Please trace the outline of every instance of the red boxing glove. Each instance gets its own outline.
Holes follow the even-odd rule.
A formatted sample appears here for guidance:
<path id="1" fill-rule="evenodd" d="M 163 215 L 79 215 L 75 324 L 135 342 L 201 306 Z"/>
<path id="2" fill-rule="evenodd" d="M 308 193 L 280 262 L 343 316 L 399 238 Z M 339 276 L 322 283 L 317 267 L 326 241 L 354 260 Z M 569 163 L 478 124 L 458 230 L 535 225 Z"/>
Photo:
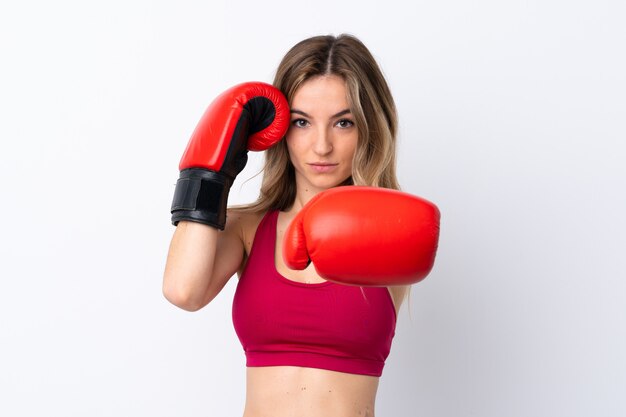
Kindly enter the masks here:
<path id="1" fill-rule="evenodd" d="M 287 228 L 283 243 L 283 255 L 286 265 L 293 269 L 303 269 L 312 261 L 317 272 L 324 279 L 344 284 L 368 286 L 406 285 L 418 282 L 427 276 L 433 266 L 438 243 L 440 214 L 438 208 L 429 201 L 399 191 L 382 188 L 354 186 L 345 186 L 330 189 L 318 194 L 305 205 Z"/>
<path id="2" fill-rule="evenodd" d="M 257 151 L 264 150 L 276 143 L 285 135 L 290 123 L 290 113 L 287 101 L 281 92 L 271 85 L 259 82 L 248 82 L 233 87 L 220 95 L 210 104 L 192 135 L 179 165 L 180 172 L 171 209 L 173 225 L 177 225 L 180 220 L 190 220 L 210 225 L 221 229 L 225 228 L 227 200 L 230 188 L 236 176 L 246 166 L 248 150 Z"/>

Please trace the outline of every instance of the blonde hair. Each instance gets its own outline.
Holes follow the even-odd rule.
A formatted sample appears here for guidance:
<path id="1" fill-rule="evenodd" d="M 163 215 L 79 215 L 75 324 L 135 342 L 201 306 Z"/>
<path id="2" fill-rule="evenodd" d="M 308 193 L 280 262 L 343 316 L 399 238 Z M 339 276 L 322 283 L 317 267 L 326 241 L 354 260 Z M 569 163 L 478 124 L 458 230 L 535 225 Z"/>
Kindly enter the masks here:
<path id="1" fill-rule="evenodd" d="M 311 77 L 333 75 L 341 77 L 345 82 L 348 95 L 348 102 L 358 130 L 358 142 L 352 165 L 352 175 L 342 185 L 359 185 L 400 189 L 396 175 L 396 139 L 398 122 L 395 103 L 382 71 L 367 47 L 354 35 L 342 34 L 338 36 L 316 36 L 301 41 L 290 49 L 279 64 L 273 83 L 286 97 L 290 106 L 298 88 Z M 293 205 L 296 195 L 295 173 L 289 157 L 286 142 L 282 141 L 266 151 L 262 183 L 258 199 L 251 204 L 235 207 L 236 211 L 260 213 L 270 210 L 287 210 Z"/>
<path id="2" fill-rule="evenodd" d="M 282 60 L 277 70 L 273 84 L 284 93 L 290 105 L 298 88 L 306 81 L 314 76 L 335 75 L 345 80 L 348 93 L 348 100 L 359 134 L 357 149 L 354 156 L 352 176 L 342 185 L 363 185 L 396 189 L 400 189 L 396 175 L 396 152 L 397 114 L 395 104 L 387 83 L 378 65 L 370 52 L 362 42 L 352 35 L 343 34 L 338 36 L 317 36 L 303 40 L 290 49 Z M 284 140 L 265 152 L 265 160 L 262 183 L 259 197 L 256 202 L 237 208 L 247 212 L 264 212 L 268 210 L 286 210 L 294 203 L 296 192 L 294 168 L 290 161 L 286 144 Z"/>

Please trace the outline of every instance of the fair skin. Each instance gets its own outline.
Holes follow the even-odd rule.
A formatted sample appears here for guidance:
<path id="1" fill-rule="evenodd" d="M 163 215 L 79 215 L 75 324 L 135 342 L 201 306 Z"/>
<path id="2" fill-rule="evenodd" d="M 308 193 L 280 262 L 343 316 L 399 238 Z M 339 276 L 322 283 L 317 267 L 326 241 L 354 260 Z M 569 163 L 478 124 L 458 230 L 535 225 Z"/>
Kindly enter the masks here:
<path id="1" fill-rule="evenodd" d="M 341 78 L 333 75 L 314 77 L 303 83 L 294 96 L 291 106 L 291 125 L 286 137 L 286 141 L 291 161 L 294 166 L 297 191 L 294 203 L 288 210 L 278 213 L 277 242 L 281 242 L 285 230 L 291 220 L 308 201 L 319 192 L 340 184 L 351 175 L 353 157 L 358 141 L 358 131 L 349 108 L 345 85 Z M 272 417 L 373 416 L 379 377 L 344 373 L 321 369 L 289 366 L 247 367 L 247 390 L 244 417 Z M 251 249 L 255 233 L 263 214 L 248 214 L 234 211 L 229 213 L 225 230 L 219 234 L 215 228 L 192 222 L 180 222 L 173 236 L 165 271 L 163 291 L 166 298 L 179 307 L 194 311 L 208 304 L 221 290 L 235 272 L 241 273 Z M 281 244 L 276 244 L 275 261 L 277 271 L 288 279 L 305 283 L 317 283 L 325 281 L 316 272 L 313 263 L 301 271 L 290 270 L 283 262 Z M 404 295 L 409 287 L 388 287 L 397 312 Z M 193 259 L 187 253 L 207 253 L 203 260 Z"/>

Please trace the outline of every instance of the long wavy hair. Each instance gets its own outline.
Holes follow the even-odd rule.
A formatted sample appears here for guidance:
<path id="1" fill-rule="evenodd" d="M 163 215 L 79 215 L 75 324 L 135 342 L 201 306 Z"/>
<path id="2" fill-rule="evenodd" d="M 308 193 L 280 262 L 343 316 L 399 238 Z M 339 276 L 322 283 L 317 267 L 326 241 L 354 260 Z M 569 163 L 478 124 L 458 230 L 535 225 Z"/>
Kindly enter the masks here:
<path id="1" fill-rule="evenodd" d="M 396 153 L 397 115 L 395 103 L 387 83 L 376 61 L 366 46 L 353 35 L 344 34 L 337 36 L 316 36 L 303 40 L 290 49 L 281 61 L 272 84 L 284 93 L 290 105 L 298 88 L 307 80 L 316 76 L 335 75 L 340 77 L 345 81 L 350 109 L 354 116 L 358 134 L 358 142 L 352 165 L 352 175 L 341 185 L 363 185 L 396 189 L 400 189 L 396 175 Z M 296 195 L 296 186 L 294 169 L 289 157 L 286 141 L 282 141 L 266 151 L 262 183 L 258 199 L 250 204 L 233 208 L 239 211 L 260 213 L 269 210 L 287 210 L 293 205 Z"/>

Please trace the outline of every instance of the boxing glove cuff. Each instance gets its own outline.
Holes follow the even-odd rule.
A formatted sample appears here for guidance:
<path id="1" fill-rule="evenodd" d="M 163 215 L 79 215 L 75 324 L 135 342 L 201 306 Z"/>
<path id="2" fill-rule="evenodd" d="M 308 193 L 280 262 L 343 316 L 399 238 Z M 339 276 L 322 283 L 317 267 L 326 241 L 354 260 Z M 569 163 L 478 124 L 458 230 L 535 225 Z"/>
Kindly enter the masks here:
<path id="1" fill-rule="evenodd" d="M 215 227 L 221 230 L 225 228 L 227 201 L 229 192 L 233 179 L 223 173 L 197 168 L 191 168 L 181 171 L 176 186 L 171 208 L 172 224 L 176 226 L 180 220 L 195 221 Z"/>

